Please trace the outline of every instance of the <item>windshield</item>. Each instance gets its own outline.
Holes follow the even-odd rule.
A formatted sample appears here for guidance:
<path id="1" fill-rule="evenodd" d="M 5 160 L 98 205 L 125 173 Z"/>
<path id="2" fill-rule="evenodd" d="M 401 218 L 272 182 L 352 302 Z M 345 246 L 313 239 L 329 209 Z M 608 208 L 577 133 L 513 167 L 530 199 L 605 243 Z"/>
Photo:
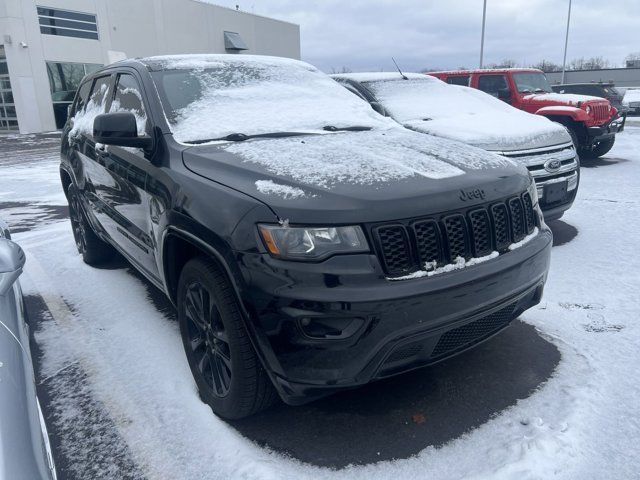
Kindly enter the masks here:
<path id="1" fill-rule="evenodd" d="M 362 82 L 375 96 L 378 101 L 396 121 L 405 124 L 416 121 L 428 122 L 439 119 L 463 115 L 483 113 L 491 113 L 513 108 L 490 96 L 476 90 L 447 84 L 437 79 L 425 76 L 421 78 L 411 78 L 407 80 L 399 79 Z"/>
<path id="2" fill-rule="evenodd" d="M 161 69 L 152 73 L 170 126 L 176 140 L 187 143 L 220 138 L 234 134 L 255 135 L 283 132 L 327 132 L 326 126 L 333 128 L 389 126 L 389 121 L 375 113 L 368 104 L 346 90 L 329 77 L 308 64 L 286 59 L 234 55 L 232 59 L 228 56 L 156 57 L 149 60 L 161 61 Z"/>
<path id="3" fill-rule="evenodd" d="M 543 73 L 514 73 L 513 77 L 519 93 L 541 93 L 543 92 L 551 93 L 552 91 L 546 77 Z"/>

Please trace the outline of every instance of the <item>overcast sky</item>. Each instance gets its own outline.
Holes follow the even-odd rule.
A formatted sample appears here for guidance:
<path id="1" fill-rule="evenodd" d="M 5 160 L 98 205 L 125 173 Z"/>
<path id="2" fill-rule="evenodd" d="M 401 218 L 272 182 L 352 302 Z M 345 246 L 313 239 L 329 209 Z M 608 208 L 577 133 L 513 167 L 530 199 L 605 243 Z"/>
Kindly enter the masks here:
<path id="1" fill-rule="evenodd" d="M 406 71 L 434 68 L 478 67 L 483 0 L 261 0 L 235 1 L 219 0 L 214 3 L 234 8 L 239 3 L 240 9 L 297 23 L 301 29 L 302 59 L 326 71 L 347 67 L 354 71 L 393 69 L 392 55 Z M 499 62 L 507 57 L 527 66 L 544 59 L 562 63 L 568 0 L 488 0 L 485 48 L 485 63 Z M 626 54 L 640 51 L 640 0 L 573 0 L 568 56 L 568 60 L 578 57 L 603 56 L 619 67 L 623 65 Z"/>

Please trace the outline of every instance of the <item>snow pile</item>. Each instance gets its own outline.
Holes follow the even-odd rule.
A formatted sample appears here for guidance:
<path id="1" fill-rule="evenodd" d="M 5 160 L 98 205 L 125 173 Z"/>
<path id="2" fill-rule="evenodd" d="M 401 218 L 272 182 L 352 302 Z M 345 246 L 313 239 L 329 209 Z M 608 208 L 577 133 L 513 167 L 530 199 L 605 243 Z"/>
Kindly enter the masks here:
<path id="1" fill-rule="evenodd" d="M 509 245 L 508 249 L 511 251 L 521 247 L 529 242 L 537 236 L 539 232 L 538 227 L 535 227 L 533 232 L 530 234 L 526 236 L 520 241 Z"/>
<path id="2" fill-rule="evenodd" d="M 364 78 L 364 85 L 371 90 L 396 121 L 414 130 L 467 143 L 481 148 L 500 151 L 543 147 L 571 141 L 564 127 L 541 116 L 531 114 L 515 108 L 481 91 L 463 86 L 449 85 L 434 77 L 418 74 L 407 74 L 409 80 L 404 80 L 397 74 L 382 74 L 378 73 L 360 77 L 356 74 L 345 75 L 353 79 Z"/>
<path id="3" fill-rule="evenodd" d="M 388 280 L 396 281 L 399 280 L 406 280 L 432 276 L 450 272 L 483 263 L 499 256 L 499 252 L 493 251 L 489 254 L 482 257 L 477 257 L 466 260 L 462 257 L 458 256 L 452 264 L 448 264 L 441 267 L 436 267 L 438 262 L 425 262 L 425 270 L 416 271 L 414 273 L 399 277 L 387 277 Z"/>
<path id="4" fill-rule="evenodd" d="M 302 198 L 306 196 L 305 192 L 302 189 L 286 185 L 278 184 L 270 180 L 259 180 L 255 182 L 257 190 L 261 193 L 268 195 L 275 195 L 287 199 L 291 199 Z"/>
<path id="5" fill-rule="evenodd" d="M 323 126 L 347 127 L 352 126 L 387 127 L 391 121 L 380 116 L 371 109 L 368 104 L 338 85 L 326 75 L 306 63 L 288 59 L 241 55 L 200 56 L 196 55 L 183 57 L 152 57 L 143 61 L 158 63 L 170 71 L 154 77 L 158 88 L 165 91 L 172 105 L 165 105 L 165 112 L 176 140 L 183 142 L 188 142 L 219 138 L 235 133 L 254 134 L 295 131 L 322 131 Z"/>
<path id="6" fill-rule="evenodd" d="M 291 178 L 304 184 L 328 188 L 337 183 L 370 184 L 381 183 L 416 176 L 434 179 L 441 179 L 465 174 L 464 169 L 487 169 L 515 165 L 512 161 L 466 145 L 412 132 L 395 125 L 388 129 L 359 132 L 341 132 L 303 137 L 292 137 L 276 139 L 258 139 L 226 145 L 226 151 L 242 156 L 245 160 L 261 165 L 274 174 Z"/>

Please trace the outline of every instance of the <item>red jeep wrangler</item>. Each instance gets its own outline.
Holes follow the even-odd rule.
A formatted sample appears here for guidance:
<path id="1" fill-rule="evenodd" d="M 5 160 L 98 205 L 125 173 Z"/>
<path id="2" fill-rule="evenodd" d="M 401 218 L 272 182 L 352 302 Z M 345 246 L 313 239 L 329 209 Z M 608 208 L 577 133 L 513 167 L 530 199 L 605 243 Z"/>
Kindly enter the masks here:
<path id="1" fill-rule="evenodd" d="M 536 69 L 479 69 L 471 70 L 432 72 L 427 73 L 450 84 L 461 85 L 479 89 L 501 99 L 519 109 L 546 117 L 567 127 L 582 158 L 597 158 L 607 153 L 612 147 L 615 141 L 615 134 L 624 129 L 624 118 L 619 116 L 617 111 L 606 99 L 591 96 L 553 93 L 544 73 Z"/>

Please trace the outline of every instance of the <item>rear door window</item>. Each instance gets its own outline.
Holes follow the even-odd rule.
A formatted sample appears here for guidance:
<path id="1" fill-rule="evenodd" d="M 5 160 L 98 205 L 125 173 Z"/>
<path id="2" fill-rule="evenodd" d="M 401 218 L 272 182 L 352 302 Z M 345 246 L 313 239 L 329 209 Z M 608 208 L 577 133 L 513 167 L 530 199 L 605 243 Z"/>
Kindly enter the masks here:
<path id="1" fill-rule="evenodd" d="M 469 86 L 469 82 L 470 76 L 466 75 L 467 76 L 452 76 L 448 77 L 447 76 L 446 83 L 454 85 L 467 86 Z"/>
<path id="2" fill-rule="evenodd" d="M 478 82 L 478 89 L 479 89 L 496 97 L 498 97 L 500 91 L 508 91 L 508 85 L 506 79 L 504 75 L 493 75 L 480 75 Z"/>

